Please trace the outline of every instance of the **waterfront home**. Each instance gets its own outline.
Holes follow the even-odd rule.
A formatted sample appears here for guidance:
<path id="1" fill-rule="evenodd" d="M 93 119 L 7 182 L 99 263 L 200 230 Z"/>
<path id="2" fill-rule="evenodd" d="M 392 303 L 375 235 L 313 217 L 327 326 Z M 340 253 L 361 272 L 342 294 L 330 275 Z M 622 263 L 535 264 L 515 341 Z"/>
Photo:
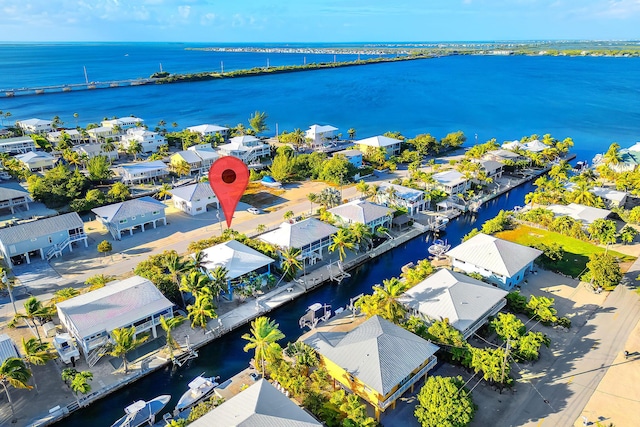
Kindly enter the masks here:
<path id="1" fill-rule="evenodd" d="M 330 125 L 321 125 L 315 124 L 311 125 L 309 129 L 305 131 L 305 139 L 309 140 L 312 148 L 316 148 L 321 147 L 327 142 L 335 138 L 335 132 L 339 129 L 335 127 Z"/>
<path id="2" fill-rule="evenodd" d="M 16 121 L 16 126 L 21 129 L 24 133 L 29 134 L 38 134 L 42 135 L 54 130 L 52 124 L 53 122 L 49 120 L 45 120 L 36 118 L 31 118 L 33 119 L 21 120 Z"/>
<path id="3" fill-rule="evenodd" d="M 90 159 L 100 155 L 107 157 L 111 161 L 118 160 L 119 156 L 117 149 L 110 151 L 103 151 L 102 144 L 92 143 L 87 144 L 83 144 L 75 146 L 71 149 L 81 155 L 86 155 L 86 157 Z"/>
<path id="4" fill-rule="evenodd" d="M 369 227 L 372 233 L 379 227 L 391 228 L 391 223 L 393 219 L 393 209 L 388 207 L 379 205 L 363 200 L 354 200 L 328 210 L 342 225 L 347 226 L 354 223 L 362 223 Z"/>
<path id="5" fill-rule="evenodd" d="M 221 156 L 233 156 L 238 158 L 248 165 L 252 164 L 259 163 L 261 158 L 269 156 L 271 152 L 270 145 L 264 143 L 259 139 L 251 135 L 244 135 L 231 138 L 229 143 L 218 146 L 218 151 Z"/>
<path id="6" fill-rule="evenodd" d="M 145 232 L 145 225 L 152 225 L 154 230 L 160 220 L 166 227 L 165 204 L 148 196 L 136 199 L 126 200 L 126 201 L 92 209 L 96 215 L 96 219 L 105 226 L 115 240 L 121 240 L 122 232 L 129 231 L 129 235 L 133 235 L 134 229 L 140 227 L 141 231 Z"/>
<path id="7" fill-rule="evenodd" d="M 504 164 L 498 161 L 490 160 L 475 160 L 480 166 L 481 171 L 486 175 L 486 177 L 494 180 L 501 177 L 503 173 Z"/>
<path id="8" fill-rule="evenodd" d="M 68 140 L 73 144 L 78 144 L 82 142 L 82 134 L 78 130 L 74 129 L 65 129 L 63 130 L 50 132 L 46 135 L 46 139 L 50 142 L 55 145 L 59 143 L 65 135 L 68 136 Z"/>
<path id="9" fill-rule="evenodd" d="M 206 183 L 198 183 L 172 189 L 171 191 L 173 204 L 177 209 L 194 216 L 207 212 L 208 206 L 214 204 L 217 210 L 219 202 L 216 196 L 208 182 Z"/>
<path id="10" fill-rule="evenodd" d="M 243 278 L 251 274 L 259 276 L 270 274 L 271 270 L 271 265 L 275 260 L 235 240 L 232 240 L 207 248 L 201 251 L 202 261 L 202 267 L 205 273 L 211 277 L 211 272 L 218 267 L 224 267 L 227 271 L 227 295 L 230 301 L 232 298 L 234 285 L 237 286 L 243 284 Z"/>
<path id="11" fill-rule="evenodd" d="M 360 140 L 354 141 L 354 144 L 359 147 L 360 151 L 366 153 L 368 149 L 375 149 L 382 148 L 385 153 L 385 158 L 388 159 L 391 157 L 400 155 L 402 141 L 384 136 L 380 135 Z"/>
<path id="12" fill-rule="evenodd" d="M 478 273 L 492 282 L 504 289 L 509 290 L 523 281 L 526 275 L 533 270 L 533 263 L 543 252 L 539 250 L 480 233 L 450 250 L 444 254 L 451 260 L 453 267 L 468 273 Z"/>
<path id="13" fill-rule="evenodd" d="M 135 127 L 142 127 L 144 120 L 136 117 L 130 116 L 132 117 L 125 117 L 107 120 L 104 120 L 101 122 L 101 126 L 111 128 L 118 128 L 123 130 Z"/>
<path id="14" fill-rule="evenodd" d="M 126 151 L 133 142 L 138 142 L 142 147 L 142 152 L 147 153 L 157 151 L 160 145 L 166 144 L 166 138 L 159 133 L 151 131 L 141 127 L 128 128 L 125 133 L 121 138 L 121 142 L 122 148 Z"/>
<path id="15" fill-rule="evenodd" d="M 394 206 L 403 207 L 407 209 L 409 215 L 413 215 L 424 209 L 427 204 L 424 191 L 411 188 L 395 184 L 387 183 L 380 183 L 376 198 L 378 202 L 387 206 Z"/>
<path id="16" fill-rule="evenodd" d="M 131 183 L 131 184 L 154 180 L 157 178 L 161 178 L 169 174 L 169 170 L 167 166 L 164 162 L 157 160 L 158 161 L 143 162 L 121 165 L 120 168 L 120 174 L 124 183 Z"/>
<path id="17" fill-rule="evenodd" d="M 287 250 L 291 248 L 300 249 L 301 253 L 300 258 L 311 265 L 315 264 L 318 260 L 322 260 L 326 249 L 332 242 L 331 236 L 336 233 L 339 229 L 316 218 L 309 218 L 298 222 L 284 222 L 276 229 L 258 236 L 259 239 L 276 246 L 282 250 Z"/>
<path id="18" fill-rule="evenodd" d="M 519 154 L 509 150 L 505 149 L 500 149 L 498 150 L 491 150 L 484 154 L 483 158 L 487 160 L 492 160 L 503 163 L 508 162 L 512 162 L 514 163 L 519 161 L 526 160 L 526 157 L 522 156 Z"/>
<path id="19" fill-rule="evenodd" d="M 220 134 L 224 140 L 227 140 L 229 132 L 229 128 L 216 125 L 208 124 L 203 124 L 201 125 L 188 127 L 186 128 L 188 131 L 200 134 L 203 139 L 209 137 L 215 137 L 216 134 Z"/>
<path id="20" fill-rule="evenodd" d="M 450 325 L 461 332 L 466 340 L 472 335 L 493 316 L 497 314 L 506 304 L 507 291 L 492 286 L 464 274 L 446 269 L 441 269 L 404 293 L 398 300 L 406 306 L 411 314 L 432 320 L 441 320 L 448 319 Z"/>
<path id="21" fill-rule="evenodd" d="M 468 189 L 470 184 L 468 179 L 460 172 L 455 170 L 448 170 L 431 175 L 435 182 L 435 187 L 445 192 L 450 195 L 456 195 L 462 193 Z"/>
<path id="22" fill-rule="evenodd" d="M 619 191 L 611 188 L 605 187 L 597 187 L 597 186 L 590 189 L 590 192 L 594 194 L 596 197 L 600 197 L 609 208 L 624 207 L 627 199 L 628 193 L 623 191 Z"/>
<path id="23" fill-rule="evenodd" d="M 352 149 L 343 150 L 333 153 L 333 155 L 341 155 L 345 157 L 352 165 L 359 169 L 363 167 L 363 154 L 360 150 Z"/>
<path id="24" fill-rule="evenodd" d="M 0 366 L 7 358 L 20 358 L 17 348 L 15 344 L 10 337 L 6 334 L 0 334 Z"/>
<path id="25" fill-rule="evenodd" d="M 574 203 L 571 203 L 567 205 L 552 204 L 544 207 L 554 213 L 555 217 L 562 216 L 567 216 L 577 221 L 581 222 L 586 226 L 598 219 L 607 219 L 612 212 L 609 210 L 592 207 Z"/>
<path id="26" fill-rule="evenodd" d="M 524 144 L 522 148 L 523 150 L 535 153 L 541 152 L 551 147 L 542 142 L 536 139 L 537 140 L 530 141 Z"/>
<path id="27" fill-rule="evenodd" d="M 289 427 L 319 427 L 324 426 L 281 391 L 266 380 L 262 378 L 242 391 L 238 394 L 228 399 L 201 417 L 190 423 L 190 427 L 249 427 L 266 426 Z"/>
<path id="28" fill-rule="evenodd" d="M 12 189 L 7 183 L 0 187 L 0 209 L 9 209 L 13 215 L 16 208 L 23 207 L 27 210 L 29 210 L 29 205 L 27 204 L 31 201 L 30 194 L 21 187 L 17 185 Z"/>
<path id="29" fill-rule="evenodd" d="M 85 247 L 88 245 L 83 222 L 76 212 L 73 212 L 0 229 L 0 251 L 6 263 L 11 267 L 22 262 L 31 263 L 31 258 L 38 255 L 44 260 L 49 260 L 54 256 L 61 256 L 64 249 L 68 248 L 72 252 L 74 243 L 84 241 Z"/>
<path id="30" fill-rule="evenodd" d="M 617 164 L 608 163 L 608 167 L 613 171 L 618 173 L 634 171 L 640 164 L 640 142 L 639 142 L 628 148 L 619 150 L 620 160 Z M 597 154 L 594 158 L 592 162 L 595 167 L 604 164 L 604 158 L 602 154 Z"/>
<path id="31" fill-rule="evenodd" d="M 126 279 L 110 282 L 106 286 L 61 302 L 56 304 L 57 313 L 61 323 L 76 340 L 87 360 L 89 366 L 93 366 L 104 353 L 109 343 L 111 332 L 116 329 L 135 326 L 135 337 L 151 331 L 152 338 L 156 338 L 161 316 L 168 318 L 173 317 L 173 303 L 167 299 L 153 283 L 147 279 L 136 275 Z"/>
<path id="32" fill-rule="evenodd" d="M 525 145 L 518 140 L 513 140 L 515 141 L 506 142 L 501 145 L 502 149 L 511 151 L 520 150 L 524 149 Z"/>
<path id="33" fill-rule="evenodd" d="M 54 157 L 48 153 L 39 151 L 32 151 L 22 154 L 16 155 L 15 158 L 26 166 L 30 170 L 38 170 L 42 171 L 46 169 L 54 167 L 58 159 Z"/>
<path id="34" fill-rule="evenodd" d="M 100 144 L 104 142 L 108 139 L 112 139 L 114 141 L 120 141 L 123 134 L 123 130 L 116 128 L 102 126 L 86 130 L 89 137 L 91 143 L 98 143 Z"/>
<path id="35" fill-rule="evenodd" d="M 35 142 L 33 140 L 30 136 L 20 136 L 22 137 L 4 138 L 0 138 L 0 153 L 15 154 L 23 154 L 32 151 L 36 150 Z"/>
<path id="36" fill-rule="evenodd" d="M 378 316 L 374 316 L 362 322 L 361 316 L 349 322 L 350 317 L 342 317 L 337 321 L 325 324 L 303 335 L 300 340 L 315 349 L 319 356 L 321 366 L 325 368 L 330 376 L 346 390 L 359 396 L 374 407 L 376 419 L 379 419 L 381 413 L 390 407 L 395 408 L 396 401 L 408 390 L 412 392 L 416 383 L 425 378 L 429 370 L 438 363 L 435 354 L 439 347 L 395 324 Z"/>
<path id="37" fill-rule="evenodd" d="M 213 162 L 219 158 L 219 155 L 211 148 L 205 145 L 200 146 L 194 146 L 190 147 L 186 150 L 180 151 L 171 156 L 170 161 L 171 165 L 175 166 L 183 161 L 189 164 L 191 170 L 190 174 L 207 174 Z"/>

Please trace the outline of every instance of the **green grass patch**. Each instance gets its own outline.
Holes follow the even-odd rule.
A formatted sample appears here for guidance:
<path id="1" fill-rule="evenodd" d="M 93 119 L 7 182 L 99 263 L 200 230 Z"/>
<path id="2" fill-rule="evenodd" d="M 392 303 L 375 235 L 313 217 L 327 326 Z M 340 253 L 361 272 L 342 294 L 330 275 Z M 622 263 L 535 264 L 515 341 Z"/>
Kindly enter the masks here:
<path id="1" fill-rule="evenodd" d="M 555 264 L 544 264 L 545 268 L 577 278 L 584 270 L 591 254 L 596 253 L 603 253 L 605 249 L 594 244 L 546 230 L 521 225 L 514 229 L 501 232 L 495 234 L 496 237 L 526 246 L 533 246 L 534 244 L 555 242 L 561 245 L 565 252 L 564 258 L 559 262 Z M 636 258 L 609 249 L 608 253 L 618 258 L 619 262 L 633 261 Z"/>

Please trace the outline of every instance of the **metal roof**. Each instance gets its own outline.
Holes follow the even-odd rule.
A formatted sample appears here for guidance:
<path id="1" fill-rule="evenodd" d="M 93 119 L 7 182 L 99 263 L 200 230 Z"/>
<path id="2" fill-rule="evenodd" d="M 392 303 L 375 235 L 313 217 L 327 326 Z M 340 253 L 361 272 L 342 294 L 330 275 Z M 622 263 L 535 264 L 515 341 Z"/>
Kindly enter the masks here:
<path id="1" fill-rule="evenodd" d="M 194 151 L 190 150 L 184 150 L 176 153 L 171 156 L 172 160 L 175 157 L 179 157 L 183 160 L 190 164 L 196 163 L 201 161 L 201 159 Z"/>
<path id="2" fill-rule="evenodd" d="M 445 253 L 449 257 L 472 264 L 485 269 L 504 276 L 511 277 L 543 253 L 540 250 L 521 245 L 484 234 L 480 233 Z"/>
<path id="3" fill-rule="evenodd" d="M 145 213 L 151 213 L 160 209 L 165 210 L 167 206 L 163 203 L 148 196 L 143 197 L 92 209 L 94 213 L 105 221 L 110 222 L 116 222 L 121 219 L 125 219 Z"/>
<path id="4" fill-rule="evenodd" d="M 173 197 L 179 198 L 184 200 L 189 201 L 200 199 L 205 199 L 209 197 L 216 197 L 209 183 L 195 183 L 197 184 L 192 184 L 182 187 L 178 187 L 171 190 Z"/>
<path id="5" fill-rule="evenodd" d="M 305 343 L 313 347 L 323 356 L 357 378 L 363 383 L 383 395 L 387 395 L 410 374 L 437 351 L 439 347 L 408 331 L 378 316 L 373 316 L 349 332 L 323 332 L 316 330 L 303 339 Z"/>
<path id="6" fill-rule="evenodd" d="M 173 305 L 149 280 L 139 276 L 134 276 L 126 279 L 109 283 L 104 287 L 61 302 L 56 305 L 60 317 L 65 317 L 76 329 L 82 339 L 103 331 L 109 332 L 120 327 L 126 327 L 139 320 L 172 307 Z"/>
<path id="7" fill-rule="evenodd" d="M 0 229 L 0 240 L 5 247 L 18 243 L 44 236 L 48 236 L 57 232 L 75 229 L 82 229 L 84 225 L 82 220 L 76 212 L 65 214 L 38 220 Z"/>
<path id="8" fill-rule="evenodd" d="M 168 170 L 167 166 L 163 161 L 158 160 L 156 161 L 147 162 L 143 162 L 132 164 L 126 165 L 122 165 L 119 167 L 128 173 L 133 175 L 142 173 L 150 171 L 163 170 Z"/>
<path id="9" fill-rule="evenodd" d="M 17 351 L 15 344 L 7 334 L 0 334 L 0 365 L 7 359 L 11 357 L 19 358 L 20 357 Z"/>
<path id="10" fill-rule="evenodd" d="M 443 185 L 456 185 L 467 181 L 463 174 L 455 170 L 449 170 L 434 174 L 432 177 L 434 180 Z"/>
<path id="11" fill-rule="evenodd" d="M 379 184 L 379 194 L 384 194 L 387 188 L 391 187 L 395 189 L 395 193 L 394 197 L 408 201 L 414 201 L 420 199 L 424 196 L 424 191 L 411 188 L 395 184 L 383 182 Z"/>
<path id="12" fill-rule="evenodd" d="M 362 140 L 354 141 L 354 144 L 360 144 L 375 147 L 386 147 L 396 145 L 401 143 L 402 141 L 384 136 L 378 136 L 367 138 Z"/>
<path id="13" fill-rule="evenodd" d="M 230 130 L 228 128 L 216 125 L 207 124 L 203 124 L 201 125 L 193 126 L 186 128 L 192 132 L 205 133 L 218 132 Z"/>
<path id="14" fill-rule="evenodd" d="M 0 189 L 0 201 L 5 201 L 10 200 L 15 198 L 26 197 L 30 198 L 28 191 L 20 190 L 12 188 L 5 187 L 3 183 L 3 185 Z"/>
<path id="15" fill-rule="evenodd" d="M 378 219 L 392 214 L 393 210 L 387 207 L 379 205 L 363 200 L 355 200 L 328 210 L 329 212 L 342 218 L 354 222 L 359 222 L 365 224 L 369 223 Z"/>
<path id="16" fill-rule="evenodd" d="M 546 209 L 550 210 L 557 216 L 568 216 L 574 219 L 589 225 L 597 219 L 605 219 L 611 214 L 611 210 L 602 209 L 579 204 L 571 203 L 568 205 L 563 205 L 555 204 L 546 206 Z"/>
<path id="17" fill-rule="evenodd" d="M 34 151 L 30 151 L 30 152 L 22 154 L 16 155 L 15 158 L 25 163 L 28 163 L 33 161 L 42 160 L 55 160 L 56 158 L 45 152 Z"/>
<path id="18" fill-rule="evenodd" d="M 609 200 L 613 201 L 620 202 L 624 201 L 627 196 L 626 192 L 615 190 L 611 188 L 603 187 L 593 187 L 590 192 L 599 197 Z"/>
<path id="19" fill-rule="evenodd" d="M 339 154 L 344 156 L 348 158 L 352 157 L 361 156 L 363 155 L 362 151 L 355 149 L 348 149 L 344 150 L 338 151 L 332 154 L 337 155 Z"/>
<path id="20" fill-rule="evenodd" d="M 212 410 L 189 425 L 193 427 L 208 427 L 212 426 L 221 427 L 319 427 L 323 425 L 264 379 L 260 379 L 254 384 Z"/>
<path id="21" fill-rule="evenodd" d="M 203 250 L 202 251 L 204 258 L 203 267 L 210 271 L 219 266 L 225 267 L 228 271 L 228 278 L 233 279 L 249 273 L 274 262 L 275 260 L 235 240 L 232 240 Z"/>
<path id="22" fill-rule="evenodd" d="M 301 248 L 319 240 L 330 236 L 338 231 L 338 228 L 314 218 L 309 218 L 302 221 L 296 222 L 292 224 L 287 222 L 282 223 L 279 228 L 261 235 L 258 238 L 282 248 Z"/>

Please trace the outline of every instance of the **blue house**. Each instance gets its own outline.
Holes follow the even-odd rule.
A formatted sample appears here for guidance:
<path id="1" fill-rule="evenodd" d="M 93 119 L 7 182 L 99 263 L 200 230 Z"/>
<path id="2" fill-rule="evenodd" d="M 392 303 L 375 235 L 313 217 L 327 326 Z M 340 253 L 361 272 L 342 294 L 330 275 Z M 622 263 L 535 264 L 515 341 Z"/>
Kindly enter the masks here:
<path id="1" fill-rule="evenodd" d="M 73 249 L 73 244 L 84 240 L 85 248 L 88 244 L 83 222 L 76 212 L 65 214 L 0 229 L 0 251 L 9 267 L 25 262 L 30 265 L 31 258 L 38 255 L 45 261 L 62 255 L 64 249 L 69 248 L 70 253 Z"/>
<path id="2" fill-rule="evenodd" d="M 121 240 L 123 231 L 128 231 L 131 236 L 135 228 L 140 228 L 143 233 L 145 230 L 145 225 L 152 225 L 154 229 L 160 221 L 166 226 L 165 204 L 148 196 L 137 198 L 93 209 L 92 210 L 96 215 L 97 219 L 104 225 L 111 234 L 115 240 Z"/>
<path id="3" fill-rule="evenodd" d="M 362 151 L 354 149 L 345 150 L 339 151 L 332 155 L 342 155 L 354 166 L 359 169 L 363 167 L 363 155 Z"/>

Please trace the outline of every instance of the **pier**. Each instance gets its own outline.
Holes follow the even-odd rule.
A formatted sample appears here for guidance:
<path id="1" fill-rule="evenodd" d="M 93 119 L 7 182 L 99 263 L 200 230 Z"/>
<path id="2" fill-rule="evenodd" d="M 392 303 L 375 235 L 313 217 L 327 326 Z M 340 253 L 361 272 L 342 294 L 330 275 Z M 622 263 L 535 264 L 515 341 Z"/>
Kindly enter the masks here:
<path id="1" fill-rule="evenodd" d="M 40 95 L 50 93 L 59 93 L 83 90 L 104 89 L 120 87 L 137 86 L 154 83 L 159 79 L 153 78 L 140 78 L 136 79 L 116 80 L 101 82 L 91 82 L 67 84 L 32 87 L 28 87 L 5 89 L 0 89 L 0 97 L 9 97 L 29 95 Z"/>

